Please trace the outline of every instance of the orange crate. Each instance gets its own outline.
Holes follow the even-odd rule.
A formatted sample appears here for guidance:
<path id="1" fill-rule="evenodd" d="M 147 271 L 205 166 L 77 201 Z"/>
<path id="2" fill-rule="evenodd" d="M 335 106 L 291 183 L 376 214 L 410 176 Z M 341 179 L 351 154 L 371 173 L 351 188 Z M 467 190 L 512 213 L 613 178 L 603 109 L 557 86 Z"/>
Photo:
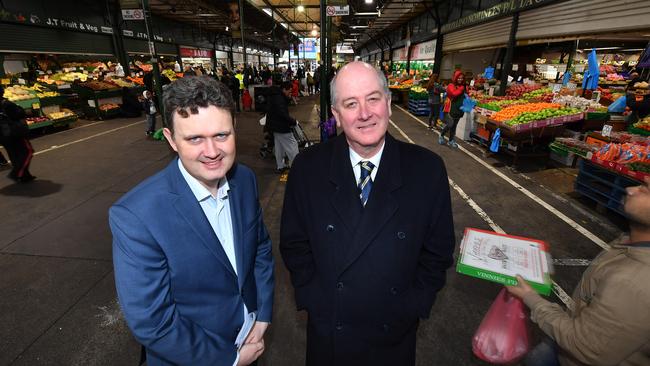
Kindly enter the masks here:
<path id="1" fill-rule="evenodd" d="M 489 140 L 490 138 L 490 131 L 483 127 L 478 126 L 477 131 L 477 135 L 486 140 Z"/>

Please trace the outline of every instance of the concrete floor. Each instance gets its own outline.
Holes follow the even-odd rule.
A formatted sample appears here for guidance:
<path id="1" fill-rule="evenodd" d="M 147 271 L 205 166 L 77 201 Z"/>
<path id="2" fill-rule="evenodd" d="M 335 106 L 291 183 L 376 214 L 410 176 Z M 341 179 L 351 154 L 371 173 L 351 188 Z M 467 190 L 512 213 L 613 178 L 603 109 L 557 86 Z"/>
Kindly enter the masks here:
<path id="1" fill-rule="evenodd" d="M 111 237 L 107 222 L 107 209 L 113 202 L 143 179 L 164 167 L 173 156 L 166 144 L 145 139 L 143 118 L 96 122 L 80 121 L 72 128 L 36 137 L 32 141 L 37 152 L 30 169 L 39 179 L 28 185 L 15 185 L 2 174 L 0 178 L 0 211 L 4 213 L 0 225 L 0 365 L 136 365 L 139 358 L 139 349 L 120 315 L 115 293 L 111 259 Z M 550 242 L 554 258 L 593 258 L 601 250 L 594 242 L 482 165 L 465 152 L 438 145 L 436 135 L 403 110 L 393 108 L 391 135 L 402 140 L 410 140 L 440 154 L 445 160 L 450 178 L 507 233 L 537 238 Z M 288 366 L 304 364 L 306 314 L 296 312 L 289 278 L 277 251 L 280 214 L 285 185 L 275 171 L 274 159 L 261 159 L 257 151 L 263 141 L 258 113 L 245 112 L 238 115 L 237 138 L 238 160 L 254 169 L 258 177 L 266 224 L 273 240 L 276 258 L 275 314 L 267 339 L 267 350 L 258 364 Z M 484 365 L 471 354 L 471 338 L 499 289 L 498 285 L 456 274 L 450 269 L 447 285 L 441 292 L 429 318 L 421 323 L 418 336 L 417 365 Z M 466 150 L 562 213 L 607 243 L 621 234 L 622 220 L 613 213 L 598 214 L 589 202 L 571 194 L 574 169 L 544 169 L 536 163 L 524 163 L 517 173 L 503 166 L 509 161 L 498 156 L 483 157 L 481 148 L 462 143 Z M 466 227 L 491 228 L 456 190 L 451 190 L 457 242 Z M 317 138 L 317 97 L 307 97 L 290 112 L 301 121 L 310 137 Z M 584 267 L 556 267 L 555 281 L 570 294 L 582 274 Z"/>

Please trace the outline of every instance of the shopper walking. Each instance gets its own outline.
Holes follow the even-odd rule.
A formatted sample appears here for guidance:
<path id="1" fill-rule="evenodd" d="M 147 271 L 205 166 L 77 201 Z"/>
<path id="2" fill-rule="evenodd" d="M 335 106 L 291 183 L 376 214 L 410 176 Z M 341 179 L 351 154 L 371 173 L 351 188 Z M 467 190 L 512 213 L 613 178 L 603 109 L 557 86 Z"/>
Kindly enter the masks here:
<path id="1" fill-rule="evenodd" d="M 19 183 L 25 183 L 36 179 L 29 171 L 29 166 L 33 156 L 33 148 L 28 138 L 29 129 L 24 121 L 25 115 L 25 111 L 19 106 L 3 97 L 4 93 L 4 88 L 0 85 L 0 144 L 4 147 L 7 152 L 12 164 L 12 169 L 8 176 L 11 179 Z"/>
<path id="2" fill-rule="evenodd" d="M 269 131 L 273 133 L 274 139 L 274 145 L 277 171 L 281 172 L 290 167 L 295 157 L 298 153 L 298 145 L 296 140 L 292 133 L 292 127 L 296 125 L 296 120 L 289 115 L 288 106 L 291 99 L 292 86 L 290 82 L 284 82 L 281 87 L 271 86 L 268 92 L 266 123 Z M 289 159 L 286 165 L 284 161 L 285 156 Z"/>
<path id="3" fill-rule="evenodd" d="M 146 135 L 151 136 L 155 133 L 156 117 L 157 110 L 154 101 L 152 97 L 153 96 L 151 92 L 146 89 L 143 93 L 144 98 L 142 102 L 142 107 L 145 113 L 147 120 L 147 126 Z"/>
<path id="4" fill-rule="evenodd" d="M 466 89 L 464 75 L 460 70 L 456 70 L 452 78 L 452 82 L 447 87 L 447 97 L 444 104 L 445 120 L 445 125 L 439 137 L 439 144 L 444 145 L 445 141 L 444 137 L 445 133 L 449 132 L 449 146 L 457 148 L 458 146 L 455 140 L 456 128 L 460 119 L 465 113 L 460 109 L 464 100 Z"/>
<path id="5" fill-rule="evenodd" d="M 309 96 L 314 94 L 314 79 L 312 75 L 312 72 L 308 71 L 310 72 L 307 72 L 307 86 Z"/>
<path id="6" fill-rule="evenodd" d="M 430 76 L 429 82 L 426 87 L 428 94 L 428 102 L 430 109 L 430 114 L 428 124 L 428 129 L 433 129 L 435 126 L 439 116 L 440 111 L 441 99 L 441 94 L 443 91 L 442 85 L 439 82 L 439 76 L 436 72 Z"/>

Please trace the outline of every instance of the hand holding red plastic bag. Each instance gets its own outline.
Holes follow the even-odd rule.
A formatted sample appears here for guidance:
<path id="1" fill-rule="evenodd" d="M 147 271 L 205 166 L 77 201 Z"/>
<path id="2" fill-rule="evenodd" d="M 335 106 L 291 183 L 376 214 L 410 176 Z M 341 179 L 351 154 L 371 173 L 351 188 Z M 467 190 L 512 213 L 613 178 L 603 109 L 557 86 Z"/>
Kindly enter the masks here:
<path id="1" fill-rule="evenodd" d="M 526 312 L 526 307 L 521 300 L 507 292 L 504 287 L 500 292 L 483 319 L 473 338 L 472 346 L 474 354 L 479 358 L 485 361 L 496 364 L 506 364 L 515 363 L 525 356 L 530 349 L 530 343 L 528 327 L 528 316 Z"/>

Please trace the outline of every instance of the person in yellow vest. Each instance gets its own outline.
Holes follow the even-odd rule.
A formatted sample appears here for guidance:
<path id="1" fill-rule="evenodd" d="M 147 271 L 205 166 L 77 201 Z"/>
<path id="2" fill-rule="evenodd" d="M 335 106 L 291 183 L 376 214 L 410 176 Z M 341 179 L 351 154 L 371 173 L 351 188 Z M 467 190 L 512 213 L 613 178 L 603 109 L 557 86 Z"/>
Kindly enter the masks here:
<path id="1" fill-rule="evenodd" d="M 239 83 L 239 90 L 237 95 L 233 95 L 233 99 L 237 100 L 236 101 L 237 109 L 238 113 L 240 110 L 239 106 L 239 102 L 243 92 L 244 86 L 243 80 L 244 76 L 241 69 L 238 69 L 235 76 Z M 233 87 L 233 93 L 235 89 Z"/>

